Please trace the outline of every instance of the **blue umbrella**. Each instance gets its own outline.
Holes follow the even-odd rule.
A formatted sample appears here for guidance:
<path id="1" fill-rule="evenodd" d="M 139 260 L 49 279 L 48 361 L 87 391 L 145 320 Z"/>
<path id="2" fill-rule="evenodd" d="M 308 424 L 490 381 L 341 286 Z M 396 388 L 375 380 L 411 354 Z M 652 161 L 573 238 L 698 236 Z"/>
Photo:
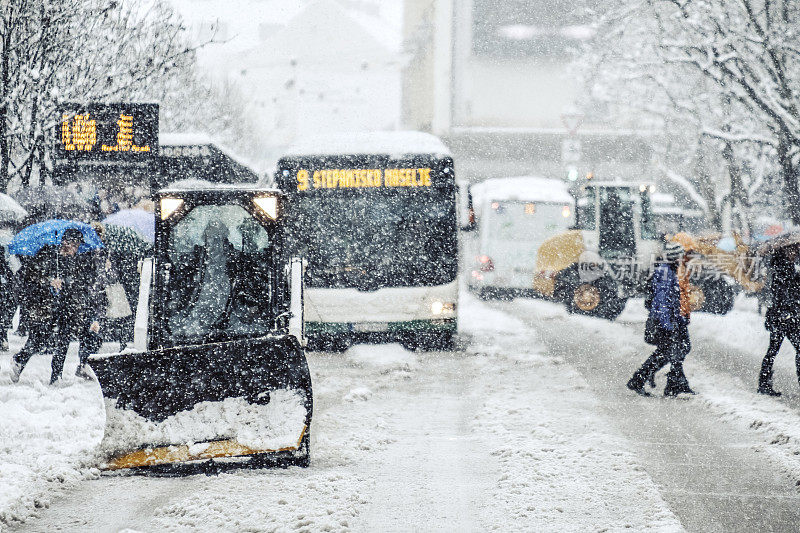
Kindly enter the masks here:
<path id="1" fill-rule="evenodd" d="M 27 227 L 14 236 L 8 249 L 10 254 L 17 255 L 33 256 L 42 248 L 47 245 L 60 246 L 64 231 L 69 228 L 74 228 L 79 230 L 83 236 L 85 242 L 77 249 L 79 253 L 103 248 L 103 243 L 93 229 L 87 224 L 74 221 L 55 219 L 31 225 Z"/>

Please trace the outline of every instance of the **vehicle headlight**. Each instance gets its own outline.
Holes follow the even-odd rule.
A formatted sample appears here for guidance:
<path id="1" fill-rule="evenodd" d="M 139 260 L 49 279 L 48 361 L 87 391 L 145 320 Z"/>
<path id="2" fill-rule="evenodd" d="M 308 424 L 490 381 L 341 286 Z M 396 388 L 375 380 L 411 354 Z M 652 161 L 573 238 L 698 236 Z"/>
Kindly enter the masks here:
<path id="1" fill-rule="evenodd" d="M 253 198 L 253 202 L 259 210 L 271 220 L 277 220 L 278 216 L 278 198 L 274 196 L 257 196 Z"/>
<path id="2" fill-rule="evenodd" d="M 161 219 L 165 220 L 171 216 L 179 210 L 184 204 L 184 200 L 179 198 L 163 197 L 160 201 L 160 207 Z"/>
<path id="3" fill-rule="evenodd" d="M 456 304 L 452 302 L 446 302 L 434 301 L 431 305 L 431 311 L 433 315 L 439 315 L 448 312 L 454 312 L 456 308 Z"/>

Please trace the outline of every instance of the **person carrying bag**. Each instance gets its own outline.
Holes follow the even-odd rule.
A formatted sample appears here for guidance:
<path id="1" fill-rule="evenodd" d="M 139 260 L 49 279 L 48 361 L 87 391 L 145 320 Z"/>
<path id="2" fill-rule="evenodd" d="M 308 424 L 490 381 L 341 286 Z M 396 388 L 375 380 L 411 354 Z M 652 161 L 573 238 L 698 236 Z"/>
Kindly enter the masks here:
<path id="1" fill-rule="evenodd" d="M 676 396 L 681 393 L 695 394 L 689 385 L 683 369 L 683 362 L 691 347 L 688 331 L 689 316 L 688 279 L 684 262 L 685 250 L 679 243 L 670 242 L 666 244 L 662 262 L 658 263 L 654 270 L 652 281 L 652 298 L 647 298 L 650 302 L 648 319 L 645 325 L 645 341 L 658 347 L 654 352 L 633 375 L 627 383 L 627 388 L 644 396 L 650 395 L 643 387 L 648 380 L 655 387 L 654 376 L 658 371 L 669 363 L 671 367 L 664 392 L 664 396 Z"/>

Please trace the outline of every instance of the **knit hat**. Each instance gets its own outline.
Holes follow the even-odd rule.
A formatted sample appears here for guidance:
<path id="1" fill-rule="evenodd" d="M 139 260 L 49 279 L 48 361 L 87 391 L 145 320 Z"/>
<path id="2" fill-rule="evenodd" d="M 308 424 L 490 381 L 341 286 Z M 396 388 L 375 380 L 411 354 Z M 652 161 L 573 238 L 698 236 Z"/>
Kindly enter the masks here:
<path id="1" fill-rule="evenodd" d="M 666 261 L 673 262 L 679 260 L 683 257 L 685 253 L 685 249 L 681 244 L 671 241 L 667 242 L 664 248 L 664 257 Z"/>

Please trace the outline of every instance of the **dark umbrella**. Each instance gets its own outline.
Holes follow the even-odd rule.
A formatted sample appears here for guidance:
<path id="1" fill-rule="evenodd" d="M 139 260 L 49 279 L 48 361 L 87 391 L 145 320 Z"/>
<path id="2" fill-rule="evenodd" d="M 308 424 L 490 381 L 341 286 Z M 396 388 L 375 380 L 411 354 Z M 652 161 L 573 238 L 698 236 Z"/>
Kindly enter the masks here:
<path id="1" fill-rule="evenodd" d="M 756 253 L 762 256 L 770 255 L 776 252 L 780 249 L 788 246 L 800 244 L 800 231 L 792 231 L 780 235 L 769 240 L 758 246 Z"/>
<path id="2" fill-rule="evenodd" d="M 152 244 L 142 235 L 135 229 L 128 227 L 110 224 L 103 224 L 104 232 L 103 240 L 106 246 L 111 253 L 122 255 L 133 256 L 138 260 L 148 256 L 152 253 Z"/>
<path id="3" fill-rule="evenodd" d="M 103 239 L 109 254 L 111 261 L 115 268 L 128 298 L 132 301 L 138 293 L 138 266 L 139 260 L 152 255 L 152 245 L 137 231 L 131 228 L 109 224 L 103 224 Z"/>
<path id="4" fill-rule="evenodd" d="M 89 211 L 89 204 L 76 193 L 64 187 L 50 186 L 45 186 L 40 188 L 27 188 L 15 195 L 15 199 L 28 211 L 30 218 L 34 221 L 56 218 L 68 219 L 83 218 Z"/>

